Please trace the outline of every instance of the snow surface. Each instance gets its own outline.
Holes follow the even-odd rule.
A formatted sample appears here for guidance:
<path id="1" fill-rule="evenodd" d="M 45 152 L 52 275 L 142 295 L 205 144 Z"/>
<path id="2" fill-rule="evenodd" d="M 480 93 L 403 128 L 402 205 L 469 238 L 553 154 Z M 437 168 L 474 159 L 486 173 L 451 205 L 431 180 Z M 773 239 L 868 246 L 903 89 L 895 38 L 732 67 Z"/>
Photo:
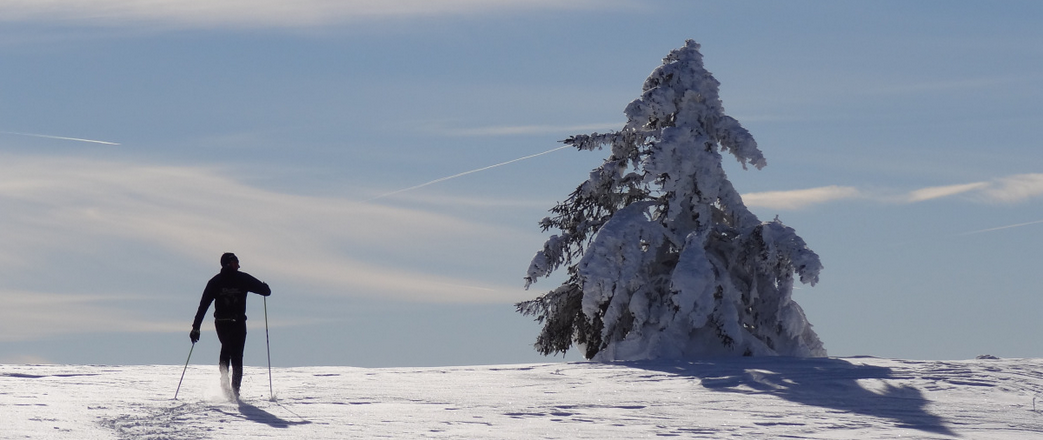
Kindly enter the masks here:
<path id="1" fill-rule="evenodd" d="M 172 399 L 184 366 L 0 365 L 0 439 L 130 439 L 283 438 L 320 439 L 357 438 L 550 439 L 622 439 L 655 437 L 768 439 L 785 438 L 832 439 L 1018 439 L 1043 438 L 1043 382 L 1043 359 L 987 359 L 963 361 L 914 361 L 864 358 L 731 358 L 690 361 L 614 363 L 571 363 L 433 368 L 393 368 L 313 367 L 272 369 L 276 401 L 270 401 L 267 368 L 247 367 L 243 388 L 245 402 L 238 404 L 219 398 L 217 366 L 189 366 L 177 400 Z"/>

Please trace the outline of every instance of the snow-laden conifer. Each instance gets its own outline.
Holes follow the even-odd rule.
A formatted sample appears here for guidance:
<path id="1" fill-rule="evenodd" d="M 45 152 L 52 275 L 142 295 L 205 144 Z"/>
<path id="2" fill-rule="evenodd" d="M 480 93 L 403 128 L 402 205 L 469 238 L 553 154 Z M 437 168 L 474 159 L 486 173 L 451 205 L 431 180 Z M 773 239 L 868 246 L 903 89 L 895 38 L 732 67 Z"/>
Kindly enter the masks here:
<path id="1" fill-rule="evenodd" d="M 763 223 L 748 210 L 722 170 L 722 152 L 728 152 L 745 167 L 763 168 L 767 163 L 752 136 L 737 120 L 725 114 L 718 93 L 719 82 L 704 68 L 698 43 L 688 39 L 685 46 L 670 53 L 645 82 L 642 95 L 626 107 L 627 124 L 613 133 L 572 136 L 563 142 L 584 151 L 609 147 L 611 155 L 563 202 L 551 209 L 552 215 L 541 222 L 543 230 L 557 229 L 532 260 L 526 279 L 526 286 L 564 266 L 568 277 L 561 286 L 533 300 L 517 304 L 518 310 L 544 324 L 534 347 L 543 354 L 563 353 L 575 344 L 589 360 L 630 360 L 718 355 L 825 356 L 824 347 L 792 297 L 794 274 L 805 284 L 815 285 L 822 267 L 817 256 L 792 229 L 775 220 Z"/>

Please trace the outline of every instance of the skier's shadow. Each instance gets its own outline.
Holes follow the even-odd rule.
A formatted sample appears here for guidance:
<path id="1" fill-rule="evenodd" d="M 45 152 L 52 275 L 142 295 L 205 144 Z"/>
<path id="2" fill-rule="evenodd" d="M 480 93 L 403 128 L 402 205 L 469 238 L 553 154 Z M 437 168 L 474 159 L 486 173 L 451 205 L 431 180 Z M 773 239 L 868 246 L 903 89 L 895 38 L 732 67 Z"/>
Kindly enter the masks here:
<path id="1" fill-rule="evenodd" d="M 715 391 L 752 394 L 768 394 L 797 403 L 893 420 L 899 426 L 944 435 L 957 436 L 944 423 L 943 419 L 926 411 L 925 407 L 928 403 L 921 391 L 911 386 L 886 384 L 883 390 L 869 391 L 856 382 L 861 379 L 898 379 L 890 368 L 855 364 L 832 358 L 780 358 L 762 357 L 752 358 L 688 361 L 666 361 L 628 362 L 624 364 L 637 368 L 699 378 L 703 387 Z"/>
<path id="2" fill-rule="evenodd" d="M 240 415 L 247 420 L 268 425 L 274 428 L 287 428 L 293 425 L 300 425 L 309 424 L 312 422 L 306 420 L 294 421 L 285 420 L 258 407 L 239 400 L 238 407 Z"/>

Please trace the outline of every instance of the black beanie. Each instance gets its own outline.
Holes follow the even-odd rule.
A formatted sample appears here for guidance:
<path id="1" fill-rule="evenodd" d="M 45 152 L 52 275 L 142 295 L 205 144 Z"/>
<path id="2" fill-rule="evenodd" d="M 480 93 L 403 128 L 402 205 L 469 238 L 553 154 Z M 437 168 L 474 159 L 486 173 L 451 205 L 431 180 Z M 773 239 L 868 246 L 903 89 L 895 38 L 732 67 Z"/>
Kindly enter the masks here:
<path id="1" fill-rule="evenodd" d="M 234 253 L 224 253 L 221 257 L 220 261 L 222 267 L 227 267 L 233 262 L 238 262 L 238 259 Z"/>

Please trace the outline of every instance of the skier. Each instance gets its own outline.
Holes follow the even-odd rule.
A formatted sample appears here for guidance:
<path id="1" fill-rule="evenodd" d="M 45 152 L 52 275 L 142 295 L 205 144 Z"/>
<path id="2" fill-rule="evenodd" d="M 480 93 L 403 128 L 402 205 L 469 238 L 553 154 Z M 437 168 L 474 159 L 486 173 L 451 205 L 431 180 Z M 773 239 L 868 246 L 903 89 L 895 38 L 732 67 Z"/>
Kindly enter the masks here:
<path id="1" fill-rule="evenodd" d="M 190 338 L 194 344 L 200 337 L 200 326 L 207 310 L 213 301 L 214 305 L 215 330 L 221 343 L 219 363 L 222 388 L 230 398 L 238 399 L 242 380 L 243 357 L 247 331 L 245 314 L 247 293 L 252 292 L 268 297 L 272 292 L 267 284 L 244 272 L 240 272 L 238 258 L 232 253 L 226 253 L 221 256 L 221 271 L 207 282 L 192 327 Z M 228 372 L 230 366 L 232 370 L 230 383 Z"/>

